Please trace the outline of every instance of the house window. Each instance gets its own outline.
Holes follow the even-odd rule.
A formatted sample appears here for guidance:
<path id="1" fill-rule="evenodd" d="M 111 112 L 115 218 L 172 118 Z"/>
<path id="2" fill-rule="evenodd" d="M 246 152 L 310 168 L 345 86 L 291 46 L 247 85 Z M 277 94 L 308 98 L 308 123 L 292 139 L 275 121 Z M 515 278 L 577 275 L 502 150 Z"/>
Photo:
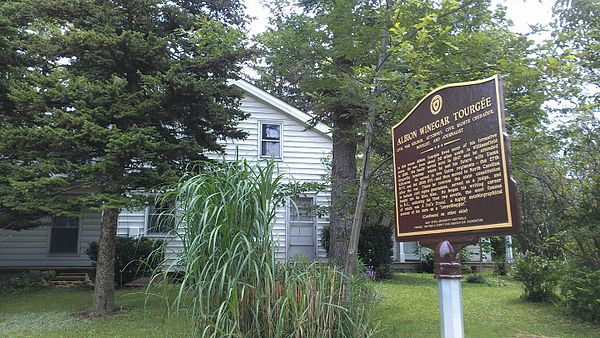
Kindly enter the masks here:
<path id="1" fill-rule="evenodd" d="M 282 123 L 278 122 L 260 122 L 260 156 L 273 158 L 280 159 L 282 158 Z"/>
<path id="2" fill-rule="evenodd" d="M 51 226 L 50 243 L 49 254 L 79 254 L 79 218 L 58 216 L 53 218 L 53 221 Z"/>
<path id="3" fill-rule="evenodd" d="M 173 206 L 167 205 L 169 206 L 154 205 L 156 206 L 148 208 L 148 213 L 147 234 L 164 234 L 172 232 L 176 227 L 176 220 L 172 210 L 174 210 Z"/>

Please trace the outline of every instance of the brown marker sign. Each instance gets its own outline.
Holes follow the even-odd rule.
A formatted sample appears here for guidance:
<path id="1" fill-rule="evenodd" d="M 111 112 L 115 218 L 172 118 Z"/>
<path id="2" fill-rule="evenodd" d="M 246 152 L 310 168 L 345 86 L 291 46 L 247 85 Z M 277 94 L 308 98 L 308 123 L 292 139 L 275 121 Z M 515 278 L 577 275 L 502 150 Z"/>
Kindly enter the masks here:
<path id="1" fill-rule="evenodd" d="M 511 177 L 508 137 L 505 132 L 502 89 L 499 75 L 484 80 L 446 85 L 437 89 L 422 99 L 404 119 L 392 128 L 396 210 L 396 235 L 399 241 L 464 235 L 487 236 L 514 233 L 520 229 L 520 218 L 517 204 L 515 184 Z"/>

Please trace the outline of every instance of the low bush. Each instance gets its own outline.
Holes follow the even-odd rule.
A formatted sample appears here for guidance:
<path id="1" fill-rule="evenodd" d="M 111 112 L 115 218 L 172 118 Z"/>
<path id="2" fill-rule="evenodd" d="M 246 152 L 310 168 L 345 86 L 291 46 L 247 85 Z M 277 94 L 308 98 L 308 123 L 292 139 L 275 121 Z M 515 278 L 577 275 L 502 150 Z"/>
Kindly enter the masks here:
<path id="1" fill-rule="evenodd" d="M 393 242 L 392 237 L 393 233 L 391 228 L 380 224 L 375 224 L 364 225 L 361 229 L 358 247 L 358 256 L 360 260 L 364 265 L 366 273 L 373 272 L 376 279 L 382 279 L 390 277 L 392 273 Z M 329 227 L 325 226 L 321 233 L 321 240 L 326 251 L 329 252 Z"/>
<path id="2" fill-rule="evenodd" d="M 506 286 L 506 283 L 500 279 L 488 273 L 471 273 L 466 275 L 465 282 L 475 284 L 484 284 L 491 287 L 499 287 Z"/>
<path id="3" fill-rule="evenodd" d="M 465 282 L 469 283 L 478 284 L 484 284 L 486 283 L 486 279 L 484 275 L 480 273 L 471 273 L 467 275 L 465 279 Z"/>
<path id="4" fill-rule="evenodd" d="M 392 269 L 393 243 L 392 238 L 393 233 L 391 228 L 380 224 L 371 224 L 362 227 L 358 247 L 358 255 L 367 268 L 371 267 L 375 274 L 375 278 L 380 279 L 391 277 Z"/>
<path id="5" fill-rule="evenodd" d="M 533 301 L 556 301 L 558 298 L 556 292 L 561 275 L 561 265 L 558 261 L 530 252 L 518 256 L 514 264 L 512 274 L 513 278 L 523 283 L 524 293 L 524 298 Z"/>
<path id="6" fill-rule="evenodd" d="M 37 288 L 42 286 L 55 277 L 55 271 L 31 271 L 18 274 L 0 282 L 0 294 L 8 293 L 13 291 Z"/>
<path id="7" fill-rule="evenodd" d="M 567 271 L 562 278 L 560 285 L 562 297 L 567 308 L 570 312 L 580 318 L 594 322 L 600 323 L 600 270 L 586 268 L 585 265 L 581 265 L 574 263 L 570 263 Z"/>
<path id="8" fill-rule="evenodd" d="M 115 271 L 114 281 L 120 286 L 126 285 L 137 278 L 143 276 L 150 276 L 152 271 L 156 269 L 162 260 L 161 256 L 162 252 L 160 249 L 165 241 L 155 239 L 145 238 L 136 239 L 127 237 L 117 237 L 116 242 Z M 93 262 L 97 262 L 98 252 L 98 242 L 91 242 L 85 252 Z M 154 255 L 152 254 L 158 249 L 159 253 Z"/>

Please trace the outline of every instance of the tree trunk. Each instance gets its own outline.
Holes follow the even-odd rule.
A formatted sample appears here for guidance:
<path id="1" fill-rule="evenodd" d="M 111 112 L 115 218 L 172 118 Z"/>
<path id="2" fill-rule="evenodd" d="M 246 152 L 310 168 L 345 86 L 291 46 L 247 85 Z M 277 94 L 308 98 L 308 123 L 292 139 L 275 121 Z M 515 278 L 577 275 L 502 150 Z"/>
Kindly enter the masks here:
<path id="1" fill-rule="evenodd" d="M 383 89 L 378 79 L 384 68 L 385 62 L 388 56 L 389 42 L 389 31 L 391 10 L 393 6 L 393 0 L 386 0 L 386 17 L 385 26 L 383 30 L 377 66 L 373 75 L 374 88 L 371 93 L 368 105 L 366 125 L 364 137 L 363 156 L 363 163 L 356 201 L 354 216 L 352 224 L 350 240 L 347 247 L 347 256 L 344 268 L 344 273 L 347 277 L 353 275 L 356 267 L 358 246 L 367 196 L 372 174 L 370 165 L 371 157 L 371 145 L 375 136 L 374 131 L 375 117 L 377 113 L 377 99 L 381 94 Z"/>
<path id="2" fill-rule="evenodd" d="M 332 135 L 333 140 L 332 163 L 332 181 L 331 202 L 329 255 L 333 260 L 337 266 L 343 269 L 345 267 L 347 258 L 347 252 L 353 220 L 353 208 L 356 196 L 355 190 L 356 184 L 356 163 L 357 141 L 354 128 L 355 128 L 354 122 L 350 119 L 341 117 L 343 112 L 335 112 L 334 121 L 334 129 Z"/>
<path id="3" fill-rule="evenodd" d="M 118 215 L 120 210 L 116 208 L 110 208 L 103 211 L 101 225 L 101 229 L 98 252 L 92 309 L 91 314 L 95 316 L 103 316 L 114 312 L 114 275 L 115 253 L 115 244 L 116 240 Z"/>

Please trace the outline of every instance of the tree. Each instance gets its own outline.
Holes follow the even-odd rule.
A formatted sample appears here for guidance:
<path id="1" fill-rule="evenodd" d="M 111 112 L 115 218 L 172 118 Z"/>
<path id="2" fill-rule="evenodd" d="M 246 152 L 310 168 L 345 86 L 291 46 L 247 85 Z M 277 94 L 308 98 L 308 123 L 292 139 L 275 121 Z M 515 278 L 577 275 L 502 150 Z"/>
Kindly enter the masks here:
<path id="1" fill-rule="evenodd" d="M 540 81 L 542 74 L 536 60 L 530 57 L 532 42 L 522 35 L 511 32 L 502 6 L 492 12 L 489 1 L 372 1 L 368 2 L 347 0 L 331 1 L 299 1 L 302 12 L 288 8 L 285 1 L 275 1 L 272 7 L 276 14 L 273 20 L 274 28 L 263 35 L 261 41 L 267 66 L 257 69 L 262 78 L 259 83 L 277 94 L 289 95 L 292 102 L 306 101 L 305 107 L 333 126 L 331 240 L 331 256 L 340 266 L 354 265 L 351 258 L 362 219 L 360 210 L 365 206 L 369 186 L 379 170 L 387 170 L 391 178 L 389 127 L 407 113 L 418 100 L 430 90 L 442 84 L 486 77 L 498 72 L 504 75 L 509 131 L 517 139 L 530 128 L 541 125 L 545 115 L 540 107 L 546 95 Z M 360 155 L 361 170 L 356 170 L 356 154 Z M 371 172 L 369 162 L 373 153 L 377 155 Z M 388 198 L 393 198 L 393 192 L 388 190 Z M 358 151 L 358 144 L 362 141 L 364 146 Z M 352 230 L 355 235 L 350 242 Z"/>
<path id="2" fill-rule="evenodd" d="M 103 211 L 92 314 L 99 315 L 110 313 L 114 307 L 113 273 L 117 216 L 121 208 L 139 203 L 139 192 L 155 190 L 162 185 L 174 182 L 190 162 L 206 158 L 203 152 L 220 150 L 219 139 L 245 137 L 235 126 L 246 115 L 237 108 L 242 93 L 227 84 L 227 79 L 235 78 L 241 64 L 248 56 L 239 27 L 245 20 L 239 1 L 202 2 L 151 0 L 116 1 L 32 0 L 14 1 L 3 3 L 4 10 L 18 7 L 17 15 L 30 20 L 17 21 L 16 34 L 7 38 L 18 55 L 24 55 L 22 65 L 10 69 L 5 95 L 10 103 L 0 111 L 0 156 L 3 170 L 10 176 L 0 183 L 8 194 L 0 199 L 2 210 L 14 210 L 37 214 L 70 214 L 85 206 Z"/>

